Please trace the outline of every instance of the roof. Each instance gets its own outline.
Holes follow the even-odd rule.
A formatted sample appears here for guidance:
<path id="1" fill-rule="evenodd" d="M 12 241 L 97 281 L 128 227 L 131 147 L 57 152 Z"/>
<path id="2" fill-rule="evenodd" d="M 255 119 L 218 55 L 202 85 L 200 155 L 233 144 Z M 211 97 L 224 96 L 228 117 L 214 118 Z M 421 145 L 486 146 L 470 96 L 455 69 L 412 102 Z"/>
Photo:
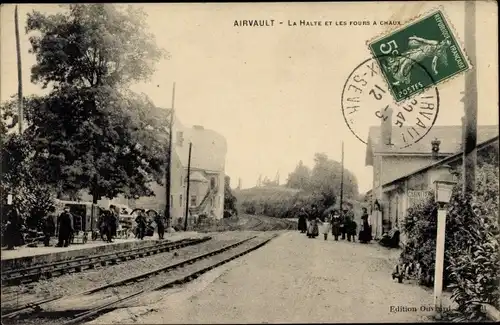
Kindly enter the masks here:
<path id="1" fill-rule="evenodd" d="M 225 162 L 227 150 L 227 143 L 225 137 L 213 130 L 207 129 L 201 126 L 185 127 L 174 113 L 173 133 L 172 138 L 175 151 L 183 167 L 188 168 L 189 152 L 189 143 L 192 142 L 191 163 L 191 168 L 216 172 L 220 172 L 225 170 Z M 163 120 L 167 129 L 170 122 L 170 115 L 172 110 L 158 107 L 153 113 L 156 120 L 162 122 Z M 178 145 L 178 132 L 182 132 L 183 141 L 182 146 Z"/>
<path id="2" fill-rule="evenodd" d="M 403 148 L 399 148 L 397 143 L 393 146 L 380 146 L 381 130 L 381 126 L 370 126 L 367 144 L 366 159 L 366 165 L 371 165 L 371 160 L 374 153 L 402 155 L 432 155 L 432 149 L 431 141 L 436 138 L 441 141 L 439 153 L 445 155 L 453 154 L 461 150 L 460 146 L 462 141 L 462 125 L 444 126 L 438 126 L 434 125 L 423 139 L 413 145 Z M 477 143 L 480 143 L 499 135 L 498 125 L 478 125 L 477 130 Z M 400 127 L 393 127 L 393 133 L 402 132 Z M 407 129 L 412 128 L 411 127 L 402 127 Z"/>
<path id="3" fill-rule="evenodd" d="M 426 166 L 396 179 L 390 181 L 383 184 L 382 187 L 387 186 L 396 182 L 401 181 L 413 175 L 421 173 L 438 166 L 446 164 L 461 158 L 464 150 L 462 150 L 452 155 L 440 160 Z M 499 140 L 499 136 L 498 135 L 488 140 L 484 141 L 480 143 L 476 146 L 476 150 L 481 150 L 486 148 L 493 144 Z"/>
<path id="4" fill-rule="evenodd" d="M 191 173 L 190 172 L 189 180 L 191 181 L 195 181 L 199 182 L 208 183 L 208 181 L 200 172 L 196 171 Z"/>
<path id="5" fill-rule="evenodd" d="M 226 139 L 221 135 L 214 131 L 196 126 L 191 128 L 184 127 L 178 123 L 175 127 L 174 140 L 175 146 L 175 150 L 183 166 L 187 168 L 189 157 L 189 143 L 192 142 L 191 159 L 191 167 L 197 169 L 210 171 L 221 172 L 225 170 L 225 162 L 227 150 L 227 146 Z M 183 144 L 179 145 L 177 140 L 178 132 L 182 132 Z"/>

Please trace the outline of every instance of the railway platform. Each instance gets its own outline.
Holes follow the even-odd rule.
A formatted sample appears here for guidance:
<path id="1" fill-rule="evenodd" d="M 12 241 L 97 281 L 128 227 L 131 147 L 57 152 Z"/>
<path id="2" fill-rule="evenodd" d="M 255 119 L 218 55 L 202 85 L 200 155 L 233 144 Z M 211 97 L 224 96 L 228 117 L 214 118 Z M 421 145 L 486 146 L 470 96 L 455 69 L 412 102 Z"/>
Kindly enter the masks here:
<path id="1" fill-rule="evenodd" d="M 84 244 L 74 244 L 67 247 L 55 247 L 56 241 L 52 241 L 50 247 L 45 247 L 42 245 L 38 247 L 25 247 L 27 246 L 18 247 L 14 250 L 1 249 L 1 266 L 2 270 L 6 270 L 19 268 L 23 268 L 38 264 L 51 263 L 91 255 L 95 255 L 150 246 L 159 241 L 156 234 L 154 237 L 146 237 L 149 239 L 140 240 L 135 238 L 121 239 L 115 239 L 113 243 L 108 243 L 101 240 L 89 241 Z M 176 241 L 184 239 L 203 237 L 203 235 L 196 232 L 180 232 L 176 233 L 166 233 L 164 241 Z"/>

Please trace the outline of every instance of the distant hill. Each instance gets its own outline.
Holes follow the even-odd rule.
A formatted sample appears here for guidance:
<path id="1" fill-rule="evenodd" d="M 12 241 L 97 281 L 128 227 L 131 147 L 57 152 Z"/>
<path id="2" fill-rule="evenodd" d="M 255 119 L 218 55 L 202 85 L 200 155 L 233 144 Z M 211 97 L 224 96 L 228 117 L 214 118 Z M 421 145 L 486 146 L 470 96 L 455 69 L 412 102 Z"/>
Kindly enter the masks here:
<path id="1" fill-rule="evenodd" d="M 299 207 L 309 207 L 314 203 L 321 207 L 321 195 L 309 193 L 301 190 L 280 186 L 264 186 L 240 190 L 236 189 L 232 190 L 234 195 L 237 199 L 237 203 L 238 209 L 242 212 L 261 214 L 276 217 L 293 217 L 298 211 Z M 354 212 L 357 217 L 361 215 L 361 203 L 357 201 L 345 198 L 344 202 L 354 207 Z M 334 208 L 338 208 L 339 204 L 337 203 Z"/>

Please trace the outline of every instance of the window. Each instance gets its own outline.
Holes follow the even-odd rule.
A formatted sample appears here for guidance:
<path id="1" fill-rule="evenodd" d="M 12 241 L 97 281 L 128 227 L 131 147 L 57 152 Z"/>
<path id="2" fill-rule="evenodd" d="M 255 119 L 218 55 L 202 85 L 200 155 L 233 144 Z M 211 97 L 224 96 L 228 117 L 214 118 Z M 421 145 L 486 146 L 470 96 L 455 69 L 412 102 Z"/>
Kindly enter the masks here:
<path id="1" fill-rule="evenodd" d="M 183 133 L 182 131 L 178 131 L 177 134 L 177 144 L 180 146 L 184 145 L 183 144 L 184 139 L 183 137 Z"/>
<path id="2" fill-rule="evenodd" d="M 173 196 L 172 194 L 170 197 L 170 206 L 172 206 L 174 202 L 172 201 L 174 201 Z"/>
<path id="3" fill-rule="evenodd" d="M 179 203 L 182 208 L 183 199 L 182 201 L 182 194 L 180 194 L 180 196 Z"/>
<path id="4" fill-rule="evenodd" d="M 180 184 L 182 188 L 183 185 L 183 177 L 181 174 L 180 179 Z"/>
<path id="5" fill-rule="evenodd" d="M 214 189 L 216 184 L 216 180 L 215 177 L 212 177 L 210 183 L 211 189 Z"/>
<path id="6" fill-rule="evenodd" d="M 190 205 L 192 206 L 196 206 L 197 204 L 197 197 L 196 195 L 192 195 L 191 198 Z"/>

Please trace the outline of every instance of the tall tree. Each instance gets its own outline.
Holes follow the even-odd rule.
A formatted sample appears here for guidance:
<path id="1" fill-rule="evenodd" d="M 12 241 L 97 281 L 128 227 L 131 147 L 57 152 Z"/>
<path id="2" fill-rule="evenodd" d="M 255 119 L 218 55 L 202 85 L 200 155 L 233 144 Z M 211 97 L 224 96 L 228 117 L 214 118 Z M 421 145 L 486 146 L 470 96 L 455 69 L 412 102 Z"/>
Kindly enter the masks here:
<path id="1" fill-rule="evenodd" d="M 311 172 L 310 168 L 304 165 L 301 159 L 293 172 L 289 174 L 286 185 L 287 187 L 299 189 L 306 190 L 310 187 L 310 182 Z"/>
<path id="2" fill-rule="evenodd" d="M 62 13 L 48 15 L 35 11 L 28 15 L 26 32 L 30 34 L 31 51 L 36 57 L 36 63 L 32 68 L 31 81 L 51 90 L 48 95 L 29 99 L 25 109 L 26 119 L 29 125 L 24 136 L 34 157 L 32 164 L 32 174 L 38 181 L 51 185 L 60 192 L 65 191 L 75 192 L 82 189 L 95 190 L 103 196 L 111 198 L 121 194 L 131 197 L 153 194 L 146 184 L 155 179 L 160 184 L 165 162 L 166 140 L 157 133 L 161 128 L 152 113 L 157 109 L 146 96 L 133 93 L 127 88 L 131 83 L 148 79 L 154 71 L 154 64 L 164 56 L 164 52 L 156 46 L 153 36 L 147 33 L 146 16 L 143 10 L 107 4 L 74 4 Z M 96 174 L 98 182 L 92 182 Z"/>
<path id="3" fill-rule="evenodd" d="M 329 159 L 327 155 L 323 153 L 315 153 L 314 166 L 312 171 L 300 161 L 295 170 L 289 176 L 287 186 L 303 189 L 309 192 L 320 194 L 323 198 L 324 204 L 327 206 L 333 205 L 340 194 L 341 178 L 342 165 L 339 162 Z M 357 180 L 353 173 L 344 168 L 344 193 L 346 198 L 358 198 L 358 187 Z"/>

